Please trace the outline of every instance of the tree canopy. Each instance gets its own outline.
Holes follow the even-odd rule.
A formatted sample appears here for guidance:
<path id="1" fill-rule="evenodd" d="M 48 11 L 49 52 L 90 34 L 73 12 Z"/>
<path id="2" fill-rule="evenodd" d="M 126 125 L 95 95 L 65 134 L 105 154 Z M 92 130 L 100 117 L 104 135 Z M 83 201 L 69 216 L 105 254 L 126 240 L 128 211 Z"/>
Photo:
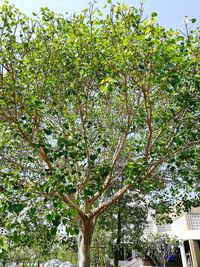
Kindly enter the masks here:
<path id="1" fill-rule="evenodd" d="M 33 199 L 36 203 L 53 200 L 58 210 L 73 216 L 73 222 L 78 222 L 80 226 L 79 266 L 89 266 L 89 246 L 96 221 L 105 210 L 130 190 L 142 194 L 146 194 L 167 189 L 166 197 L 170 196 L 170 187 L 174 198 L 181 193 L 187 200 L 187 195 L 194 191 L 199 195 L 199 145 L 200 141 L 199 120 L 200 95 L 199 68 L 199 28 L 184 35 L 171 29 L 167 30 L 157 23 L 155 11 L 148 19 L 143 18 L 143 10 L 118 4 L 110 6 L 110 13 L 105 15 L 93 5 L 81 13 L 66 17 L 55 13 L 47 8 L 42 8 L 39 16 L 35 14 L 30 18 L 23 14 L 8 2 L 1 5 L 0 15 L 0 84 L 0 150 L 1 208 L 9 206 L 12 212 L 20 212 L 27 206 L 33 205 Z M 112 196 L 108 198 L 107 194 L 110 188 L 118 188 Z M 123 178 L 123 182 L 119 188 L 115 185 Z M 60 221 L 62 216 L 57 215 L 56 220 Z"/>

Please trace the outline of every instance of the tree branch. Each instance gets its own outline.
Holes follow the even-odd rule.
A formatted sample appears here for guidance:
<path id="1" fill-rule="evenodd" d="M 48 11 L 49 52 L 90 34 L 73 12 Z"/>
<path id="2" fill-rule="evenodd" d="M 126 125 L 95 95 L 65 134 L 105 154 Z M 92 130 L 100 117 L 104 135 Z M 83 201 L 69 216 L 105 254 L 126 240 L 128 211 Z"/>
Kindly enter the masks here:
<path id="1" fill-rule="evenodd" d="M 108 200 L 101 204 L 97 209 L 93 211 L 92 216 L 93 217 L 100 216 L 108 207 L 114 203 L 128 191 L 131 187 L 131 185 L 126 185 L 117 192 Z"/>
<path id="2" fill-rule="evenodd" d="M 81 218 L 85 218 L 88 217 L 81 209 L 78 205 L 71 200 L 69 196 L 65 194 L 61 194 L 57 192 L 56 192 L 52 194 L 54 195 L 52 196 L 56 196 L 60 198 L 60 199 L 71 207 L 75 209 L 78 213 Z"/>

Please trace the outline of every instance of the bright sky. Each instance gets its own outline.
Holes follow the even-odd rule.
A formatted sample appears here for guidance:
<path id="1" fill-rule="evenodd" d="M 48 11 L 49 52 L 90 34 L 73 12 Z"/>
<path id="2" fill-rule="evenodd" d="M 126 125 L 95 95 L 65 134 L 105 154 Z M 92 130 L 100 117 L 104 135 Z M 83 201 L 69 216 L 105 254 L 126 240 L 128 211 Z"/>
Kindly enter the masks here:
<path id="1" fill-rule="evenodd" d="M 158 22 L 162 25 L 166 27 L 178 28 L 184 30 L 184 17 L 187 16 L 191 19 L 192 18 L 196 18 L 199 24 L 200 20 L 200 0 L 146 0 L 144 6 L 146 14 L 150 14 L 155 10 L 158 14 Z M 38 12 L 41 7 L 48 7 L 52 10 L 58 13 L 62 13 L 69 12 L 67 13 L 79 12 L 85 8 L 87 8 L 89 0 L 29 0 L 9 0 L 13 3 L 20 8 L 20 10 L 29 15 L 33 12 Z M 117 0 L 121 3 L 127 3 L 125 4 L 139 6 L 140 0 Z M 101 7 L 105 4 L 106 0 L 96 0 L 97 6 Z M 116 3 L 116 0 L 112 1 Z"/>

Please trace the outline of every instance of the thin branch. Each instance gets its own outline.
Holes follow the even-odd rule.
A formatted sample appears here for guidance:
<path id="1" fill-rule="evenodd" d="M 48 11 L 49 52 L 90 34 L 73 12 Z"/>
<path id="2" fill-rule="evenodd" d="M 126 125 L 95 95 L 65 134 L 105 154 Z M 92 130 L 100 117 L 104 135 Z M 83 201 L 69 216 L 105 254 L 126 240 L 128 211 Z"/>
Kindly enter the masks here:
<path id="1" fill-rule="evenodd" d="M 188 143 L 184 146 L 179 148 L 179 149 L 176 150 L 171 153 L 166 154 L 166 155 L 155 162 L 146 173 L 144 177 L 146 178 L 150 177 L 154 170 L 160 165 L 165 162 L 169 159 L 171 158 L 178 153 L 185 150 L 185 149 L 189 149 L 187 148 L 194 146 L 192 145 L 196 145 L 200 144 L 200 140 L 198 141 L 193 141 Z"/>
<path id="2" fill-rule="evenodd" d="M 145 159 L 147 160 L 149 155 L 149 151 L 151 146 L 153 135 L 152 119 L 153 119 L 152 111 L 152 107 L 151 102 L 149 98 L 149 89 L 147 90 L 143 87 L 142 86 L 142 90 L 144 98 L 144 102 L 147 115 L 147 117 L 146 119 L 149 132 L 147 140 L 147 144 L 145 150 Z"/>

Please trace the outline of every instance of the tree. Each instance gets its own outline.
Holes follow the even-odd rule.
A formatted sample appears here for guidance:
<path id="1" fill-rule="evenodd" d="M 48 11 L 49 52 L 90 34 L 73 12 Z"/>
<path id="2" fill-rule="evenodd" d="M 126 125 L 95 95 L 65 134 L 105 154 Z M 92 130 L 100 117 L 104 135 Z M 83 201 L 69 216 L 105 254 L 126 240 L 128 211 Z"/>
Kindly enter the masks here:
<path id="1" fill-rule="evenodd" d="M 180 241 L 177 240 L 176 237 L 170 237 L 169 235 L 165 234 L 161 234 L 155 233 L 157 234 L 152 234 L 147 236 L 144 241 L 144 248 L 146 253 L 153 261 L 156 265 L 161 264 L 162 267 L 165 267 L 167 262 L 169 261 L 169 257 L 173 255 L 174 256 L 177 252 L 178 246 L 180 245 Z"/>
<path id="2" fill-rule="evenodd" d="M 130 190 L 146 194 L 167 188 L 171 185 L 178 186 L 182 191 L 199 189 L 198 171 L 200 134 L 198 121 L 199 113 L 199 28 L 184 36 L 177 31 L 167 30 L 157 24 L 155 11 L 148 20 L 142 18 L 143 10 L 123 5 L 111 5 L 110 14 L 102 17 L 102 12 L 92 5 L 81 13 L 66 18 L 62 15 L 58 15 L 44 7 L 38 17 L 35 13 L 30 19 L 5 1 L 1 8 L 0 26 L 1 30 L 0 45 L 1 72 L 0 77 L 1 86 L 0 93 L 0 150 L 1 208 L 11 203 L 13 212 L 32 204 L 34 200 L 42 202 L 48 199 L 56 202 L 58 210 L 73 215 L 72 221 L 79 225 L 78 246 L 78 267 L 86 267 L 90 266 L 90 246 L 93 232 L 98 218 L 114 203 Z M 110 198 L 106 197 L 108 190 L 115 187 L 119 177 L 123 178 L 123 184 Z M 62 216 L 55 216 L 58 225 Z"/>
<path id="3" fill-rule="evenodd" d="M 1 237 L 0 238 L 0 251 L 1 263 L 4 267 L 5 266 L 7 259 L 7 253 L 8 245 L 8 241 L 4 235 L 4 231 L 3 230 L 5 229 L 0 228 Z"/>
<path id="4" fill-rule="evenodd" d="M 30 210 L 24 210 L 17 214 L 17 219 L 9 212 L 5 212 L 3 217 L 0 221 L 0 225 L 3 231 L 2 238 L 7 241 L 3 243 L 2 256 L 0 252 L 1 258 L 4 258 L 4 261 L 21 263 L 34 264 L 36 261 L 39 262 L 43 261 L 48 258 L 52 250 L 55 246 L 55 243 L 62 243 L 59 239 L 58 235 L 54 226 L 47 221 L 43 221 L 44 217 L 39 216 L 39 208 L 37 215 L 34 219 L 32 214 L 30 214 Z"/>
<path id="5" fill-rule="evenodd" d="M 70 226 L 70 233 L 68 230 L 69 225 L 61 225 L 57 228 L 58 222 L 54 215 L 53 209 L 51 207 L 51 213 L 45 214 L 45 210 L 44 207 L 37 207 L 37 209 L 32 207 L 29 209 L 24 209 L 15 216 L 8 210 L 4 212 L 4 217 L 1 216 L 0 225 L 1 236 L 0 241 L 1 248 L 0 253 L 1 262 L 14 262 L 21 263 L 32 266 L 36 263 L 44 262 L 52 258 L 57 258 L 64 260 L 69 259 L 74 262 L 74 257 L 73 255 L 77 249 L 75 238 L 71 236 L 73 228 Z M 35 209 L 34 213 L 32 209 Z"/>
<path id="6" fill-rule="evenodd" d="M 139 196 L 135 194 L 129 193 L 130 194 L 125 194 L 123 198 L 119 200 L 108 209 L 101 217 L 98 222 L 98 226 L 96 235 L 98 242 L 102 234 L 102 243 L 100 244 L 105 246 L 109 252 L 109 258 L 114 258 L 114 262 L 115 266 L 118 266 L 118 260 L 124 260 L 125 255 L 127 255 L 134 249 L 139 250 L 140 239 L 143 233 L 144 228 L 146 223 L 148 212 L 148 207 L 145 201 L 144 196 Z"/>

